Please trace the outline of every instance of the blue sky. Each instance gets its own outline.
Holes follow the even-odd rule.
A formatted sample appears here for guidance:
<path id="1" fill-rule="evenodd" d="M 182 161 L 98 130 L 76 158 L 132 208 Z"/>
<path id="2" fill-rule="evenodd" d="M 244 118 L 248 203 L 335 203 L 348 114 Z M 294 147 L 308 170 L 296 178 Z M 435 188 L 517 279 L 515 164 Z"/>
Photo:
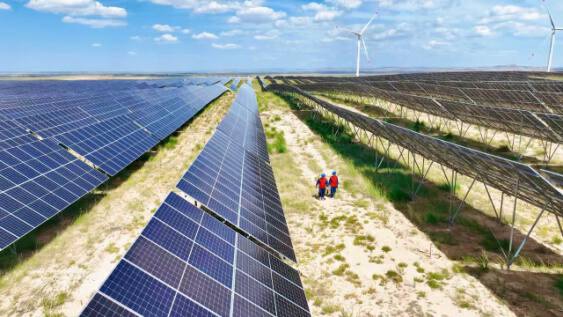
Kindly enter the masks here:
<path id="1" fill-rule="evenodd" d="M 363 64 L 368 68 L 393 67 L 474 67 L 504 65 L 542 66 L 546 64 L 550 28 L 543 1 L 533 0 L 320 0 L 315 1 L 285 0 L 281 1 L 265 0 L 216 1 L 188 0 L 0 0 L 0 72 L 78 71 L 119 72 L 195 71 L 199 72 L 292 70 L 352 69 L 355 62 L 355 41 L 344 32 L 343 28 L 360 29 L 376 11 L 378 15 L 367 32 L 366 39 L 371 61 Z M 563 26 L 563 1 L 545 0 L 556 22 Z M 555 47 L 554 67 L 563 67 L 563 41 Z"/>

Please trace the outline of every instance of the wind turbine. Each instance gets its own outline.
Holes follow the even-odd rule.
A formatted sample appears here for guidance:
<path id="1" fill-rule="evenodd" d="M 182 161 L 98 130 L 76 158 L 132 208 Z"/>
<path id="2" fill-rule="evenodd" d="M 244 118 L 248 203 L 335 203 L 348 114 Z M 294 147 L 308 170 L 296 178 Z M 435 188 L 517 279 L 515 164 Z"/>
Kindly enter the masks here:
<path id="1" fill-rule="evenodd" d="M 366 31 L 370 25 L 377 15 L 377 12 L 362 29 L 361 31 L 357 32 L 350 30 L 345 29 L 345 31 L 351 33 L 357 37 L 357 50 L 356 71 L 356 77 L 360 77 L 360 69 L 361 49 L 363 45 L 364 51 L 364 52 L 368 61 L 370 60 L 368 52 L 367 47 L 364 40 L 364 35 Z"/>
<path id="2" fill-rule="evenodd" d="M 550 45 L 548 61 L 547 72 L 551 72 L 553 56 L 555 40 L 556 36 L 556 32 L 559 31 L 563 30 L 563 28 L 558 28 L 556 27 L 551 14 L 548 8 L 546 7 L 547 12 L 550 20 L 550 22 L 552 29 Z"/>

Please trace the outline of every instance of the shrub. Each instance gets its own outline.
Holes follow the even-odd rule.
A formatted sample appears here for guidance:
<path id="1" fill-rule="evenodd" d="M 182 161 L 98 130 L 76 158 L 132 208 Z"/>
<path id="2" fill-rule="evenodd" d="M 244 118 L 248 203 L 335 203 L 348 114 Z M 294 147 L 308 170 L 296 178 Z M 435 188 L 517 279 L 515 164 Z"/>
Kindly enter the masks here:
<path id="1" fill-rule="evenodd" d="M 396 283 L 399 284 L 403 282 L 403 279 L 401 275 L 395 271 L 391 270 L 390 270 L 386 272 L 386 277 Z"/>

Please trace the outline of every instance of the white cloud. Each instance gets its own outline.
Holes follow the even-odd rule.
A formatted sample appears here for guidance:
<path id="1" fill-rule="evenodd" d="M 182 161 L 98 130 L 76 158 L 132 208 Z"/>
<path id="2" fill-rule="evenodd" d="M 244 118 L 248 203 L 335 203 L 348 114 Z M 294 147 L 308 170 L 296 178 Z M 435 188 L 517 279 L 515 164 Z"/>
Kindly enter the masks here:
<path id="1" fill-rule="evenodd" d="M 212 46 L 213 48 L 225 50 L 236 49 L 240 48 L 240 45 L 232 43 L 222 44 L 213 43 Z"/>
<path id="2" fill-rule="evenodd" d="M 84 25 L 94 28 L 119 27 L 124 26 L 128 23 L 122 20 L 110 19 L 84 18 L 70 16 L 66 16 L 62 18 L 62 22 L 72 24 L 77 24 Z"/>
<path id="3" fill-rule="evenodd" d="M 343 12 L 334 8 L 325 6 L 326 5 L 315 2 L 311 2 L 302 6 L 302 9 L 306 11 L 312 11 L 316 12 L 313 18 L 316 22 L 330 21 L 343 14 Z"/>
<path id="4" fill-rule="evenodd" d="M 379 6 L 379 7 L 384 8 L 391 10 L 398 11 L 413 11 L 433 9 L 439 8 L 446 7 L 457 1 L 455 0 L 375 0 Z"/>
<path id="5" fill-rule="evenodd" d="M 152 29 L 158 32 L 167 33 L 171 33 L 175 31 L 175 27 L 165 24 L 154 24 L 152 27 Z"/>
<path id="6" fill-rule="evenodd" d="M 543 19 L 545 18 L 545 15 L 541 13 L 538 9 L 534 8 L 527 8 L 514 5 L 496 5 L 489 11 L 487 16 L 481 19 L 480 23 L 482 24 L 495 22 L 510 21 L 533 21 Z"/>
<path id="7" fill-rule="evenodd" d="M 100 43 L 92 43 L 91 46 L 95 48 L 103 47 L 102 46 L 102 44 Z"/>
<path id="8" fill-rule="evenodd" d="M 387 27 L 381 24 L 374 25 L 373 28 L 381 31 L 374 32 L 369 32 L 367 36 L 373 39 L 379 41 L 386 40 L 391 40 L 408 37 L 412 31 L 412 26 L 409 24 L 404 22 L 392 27 Z"/>
<path id="9" fill-rule="evenodd" d="M 149 0 L 153 3 L 163 5 L 169 5 L 177 8 L 182 9 L 190 10 L 196 13 L 209 13 L 213 14 L 218 13 L 222 13 L 235 10 L 242 5 L 240 2 L 236 1 L 197 0 Z M 254 1 L 244 1 L 247 2 L 256 2 Z"/>
<path id="10" fill-rule="evenodd" d="M 97 1 L 91 0 L 30 0 L 25 6 L 34 10 L 67 15 L 72 16 L 97 16 L 107 18 L 122 18 L 127 16 L 127 12 L 124 8 L 112 6 L 106 6 Z"/>
<path id="11" fill-rule="evenodd" d="M 4 2 L 0 2 L 0 10 L 11 10 L 11 6 L 8 4 Z"/>
<path id="12" fill-rule="evenodd" d="M 301 6 L 302 9 L 306 11 L 318 11 L 327 10 L 327 7 L 323 4 L 321 4 L 316 2 L 312 2 Z"/>
<path id="13" fill-rule="evenodd" d="M 230 37 L 239 35 L 243 35 L 245 33 L 242 30 L 238 29 L 232 29 L 234 30 L 225 31 L 220 33 L 220 36 L 225 37 Z"/>
<path id="14" fill-rule="evenodd" d="M 186 28 L 187 29 L 182 29 L 181 32 L 183 34 L 190 34 L 191 32 L 191 30 Z"/>
<path id="15" fill-rule="evenodd" d="M 327 0 L 327 2 L 332 4 L 349 10 L 351 9 L 355 9 L 362 5 L 363 1 L 361 0 Z"/>
<path id="16" fill-rule="evenodd" d="M 128 51 L 127 54 L 131 56 L 136 56 L 137 54 L 137 52 L 133 51 Z"/>
<path id="17" fill-rule="evenodd" d="M 171 34 L 167 33 L 153 39 L 156 40 L 154 41 L 161 42 L 170 43 L 174 43 L 178 42 L 178 38 Z"/>
<path id="18" fill-rule="evenodd" d="M 512 5 L 496 5 L 489 10 L 485 16 L 480 19 L 474 29 L 475 33 L 479 36 L 492 36 L 498 33 L 510 34 L 519 37 L 544 37 L 549 30 L 543 23 L 547 16 L 535 8 L 529 8 Z"/>
<path id="19" fill-rule="evenodd" d="M 489 26 L 483 25 L 478 25 L 474 27 L 474 32 L 478 35 L 484 37 L 489 37 L 494 35 L 494 33 Z"/>
<path id="20" fill-rule="evenodd" d="M 432 50 L 436 48 L 439 48 L 450 45 L 450 43 L 444 41 L 436 40 L 430 40 L 430 41 L 423 45 L 423 48 L 427 50 Z"/>
<path id="21" fill-rule="evenodd" d="M 268 7 L 262 6 L 246 6 L 236 11 L 236 16 L 232 17 L 227 21 L 230 23 L 263 23 L 274 22 L 285 17 L 286 13 L 284 12 L 276 11 Z"/>
<path id="22" fill-rule="evenodd" d="M 273 40 L 277 38 L 278 36 L 279 35 L 271 34 L 259 34 L 261 35 L 256 35 L 255 34 L 254 39 L 262 41 Z"/>
<path id="23" fill-rule="evenodd" d="M 218 36 L 212 33 L 206 32 L 202 32 L 197 34 L 192 35 L 192 38 L 198 40 L 211 40 L 218 39 Z"/>
<path id="24" fill-rule="evenodd" d="M 139 36 L 137 35 L 136 35 L 132 36 L 129 38 L 134 41 L 139 41 L 143 39 Z"/>
<path id="25" fill-rule="evenodd" d="M 328 10 L 326 11 L 320 11 L 315 14 L 314 19 L 315 21 L 320 22 L 327 21 L 331 21 L 342 14 L 342 11 L 332 10 Z"/>

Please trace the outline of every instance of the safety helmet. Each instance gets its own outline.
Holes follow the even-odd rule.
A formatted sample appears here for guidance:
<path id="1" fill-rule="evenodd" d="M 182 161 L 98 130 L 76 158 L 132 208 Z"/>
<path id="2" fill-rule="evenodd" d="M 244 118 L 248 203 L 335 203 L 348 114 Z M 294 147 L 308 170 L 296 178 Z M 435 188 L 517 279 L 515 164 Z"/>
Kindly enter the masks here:
<path id="1" fill-rule="evenodd" d="M 322 172 L 321 177 L 325 177 L 326 175 L 327 174 L 323 173 Z"/>
<path id="2" fill-rule="evenodd" d="M 332 175 L 336 175 L 336 171 L 332 171 Z"/>

